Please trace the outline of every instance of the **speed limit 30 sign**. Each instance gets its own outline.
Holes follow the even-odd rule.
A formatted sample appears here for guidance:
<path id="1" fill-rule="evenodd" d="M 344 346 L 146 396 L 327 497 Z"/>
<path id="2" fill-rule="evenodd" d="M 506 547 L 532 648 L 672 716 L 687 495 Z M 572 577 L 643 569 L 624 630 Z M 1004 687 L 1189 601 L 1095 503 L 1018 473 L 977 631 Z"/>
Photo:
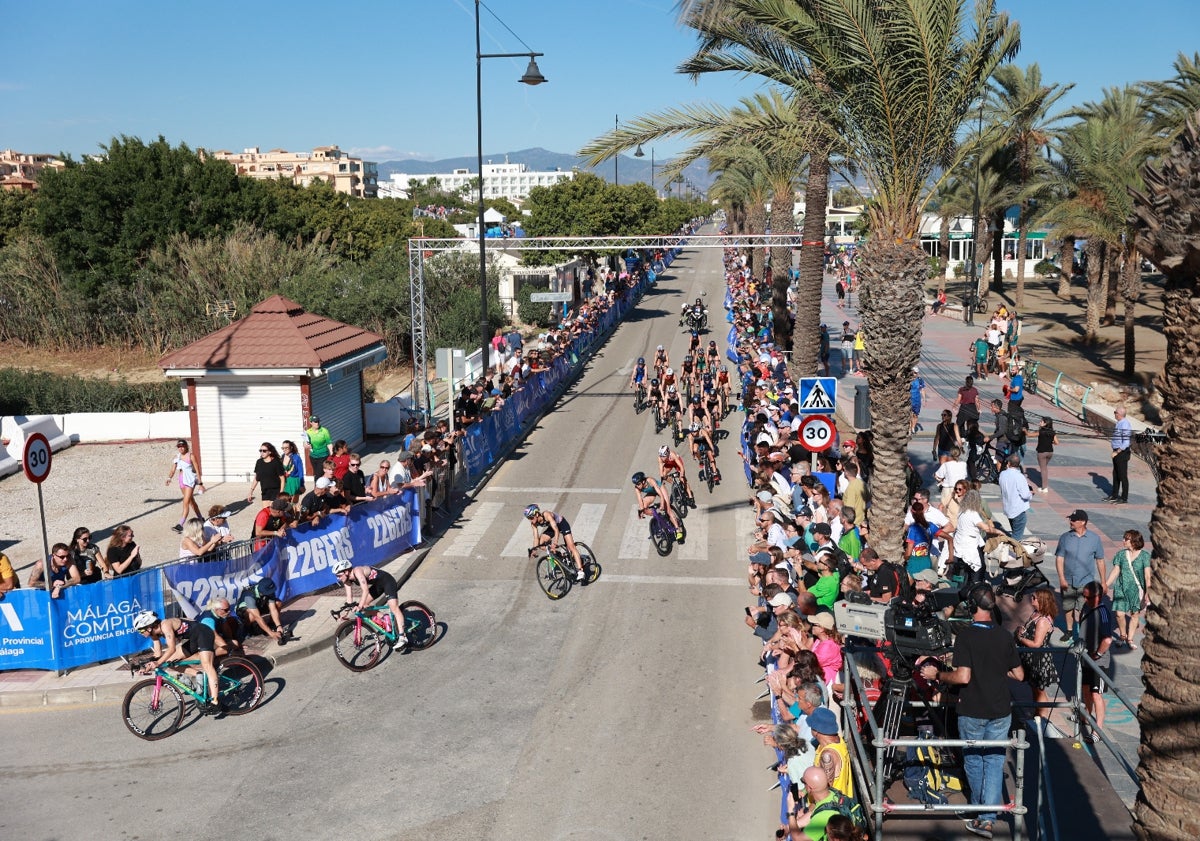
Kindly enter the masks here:
<path id="1" fill-rule="evenodd" d="M 52 454 L 48 440 L 44 434 L 34 432 L 26 438 L 23 454 L 23 467 L 26 477 L 32 482 L 39 484 L 43 482 L 49 474 L 52 461 Z"/>
<path id="2" fill-rule="evenodd" d="M 798 429 L 798 433 L 801 445 L 810 452 L 817 452 L 825 450 L 831 446 L 835 437 L 835 428 L 832 420 L 827 415 L 810 415 L 803 420 Z"/>

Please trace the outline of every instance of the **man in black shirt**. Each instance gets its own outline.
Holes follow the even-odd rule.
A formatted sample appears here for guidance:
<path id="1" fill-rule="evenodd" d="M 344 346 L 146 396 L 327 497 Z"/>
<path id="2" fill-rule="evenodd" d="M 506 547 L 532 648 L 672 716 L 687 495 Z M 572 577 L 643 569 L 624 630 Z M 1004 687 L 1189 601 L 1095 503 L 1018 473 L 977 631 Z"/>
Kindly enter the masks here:
<path id="1" fill-rule="evenodd" d="M 878 603 L 887 604 L 898 594 L 899 584 L 893 565 L 880 558 L 875 550 L 868 547 L 862 550 L 860 557 L 860 562 L 867 572 L 866 590 L 872 601 Z"/>
<path id="2" fill-rule="evenodd" d="M 942 683 L 963 686 L 958 702 L 959 738 L 972 740 L 999 741 L 1008 739 L 1012 716 L 1011 696 L 1007 679 L 1024 680 L 1024 673 L 1012 634 L 993 622 L 996 599 L 990 585 L 983 583 L 972 587 L 965 602 L 972 613 L 972 623 L 959 629 L 953 651 L 954 669 L 940 673 Z M 971 805 L 1001 805 L 1006 750 L 1002 747 L 967 748 L 963 750 L 965 771 L 971 792 Z M 992 838 L 996 812 L 983 812 L 966 821 L 968 831 L 985 838 Z M 927 662 L 920 670 L 927 680 L 939 676 L 937 664 Z"/>

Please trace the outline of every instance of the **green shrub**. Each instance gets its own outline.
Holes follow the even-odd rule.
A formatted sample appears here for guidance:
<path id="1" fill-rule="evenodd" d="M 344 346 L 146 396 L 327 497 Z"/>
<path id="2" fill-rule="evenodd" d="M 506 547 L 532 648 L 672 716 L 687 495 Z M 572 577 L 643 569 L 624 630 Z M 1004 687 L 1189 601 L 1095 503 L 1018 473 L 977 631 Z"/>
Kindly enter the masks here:
<path id="1" fill-rule="evenodd" d="M 179 384 L 173 381 L 145 384 L 136 384 L 114 379 L 100 379 L 57 375 L 29 369 L 0 368 L 0 416 L 76 413 L 80 412 L 144 412 L 179 411 L 184 409 Z"/>
<path id="2" fill-rule="evenodd" d="M 1051 260 L 1044 259 L 1039 261 L 1034 267 L 1034 272 L 1038 275 L 1044 277 L 1048 276 L 1055 277 L 1059 274 L 1059 267 Z"/>
<path id="3" fill-rule="evenodd" d="M 517 294 L 517 313 L 522 323 L 532 326 L 545 327 L 552 327 L 557 321 L 551 303 L 535 303 L 530 300 L 532 294 L 539 290 L 532 284 L 523 284 Z"/>

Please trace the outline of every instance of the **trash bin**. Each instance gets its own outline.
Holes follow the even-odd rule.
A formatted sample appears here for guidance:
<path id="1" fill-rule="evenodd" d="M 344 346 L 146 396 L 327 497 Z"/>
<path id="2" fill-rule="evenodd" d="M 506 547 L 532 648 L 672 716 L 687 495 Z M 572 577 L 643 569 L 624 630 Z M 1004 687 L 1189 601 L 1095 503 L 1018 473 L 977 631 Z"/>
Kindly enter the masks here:
<path id="1" fill-rule="evenodd" d="M 854 425 L 857 430 L 866 430 L 871 428 L 871 414 L 870 407 L 869 386 L 865 384 L 855 384 L 854 411 Z"/>

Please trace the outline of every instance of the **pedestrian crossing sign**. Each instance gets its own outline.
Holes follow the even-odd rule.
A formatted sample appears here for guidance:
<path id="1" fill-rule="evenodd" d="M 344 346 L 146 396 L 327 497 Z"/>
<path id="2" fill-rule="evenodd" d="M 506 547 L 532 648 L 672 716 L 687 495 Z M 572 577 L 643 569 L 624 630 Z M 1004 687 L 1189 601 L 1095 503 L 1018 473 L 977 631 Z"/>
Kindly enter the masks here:
<path id="1" fill-rule="evenodd" d="M 801 414 L 834 414 L 836 406 L 836 379 L 831 377 L 800 378 L 799 391 L 799 410 Z"/>

